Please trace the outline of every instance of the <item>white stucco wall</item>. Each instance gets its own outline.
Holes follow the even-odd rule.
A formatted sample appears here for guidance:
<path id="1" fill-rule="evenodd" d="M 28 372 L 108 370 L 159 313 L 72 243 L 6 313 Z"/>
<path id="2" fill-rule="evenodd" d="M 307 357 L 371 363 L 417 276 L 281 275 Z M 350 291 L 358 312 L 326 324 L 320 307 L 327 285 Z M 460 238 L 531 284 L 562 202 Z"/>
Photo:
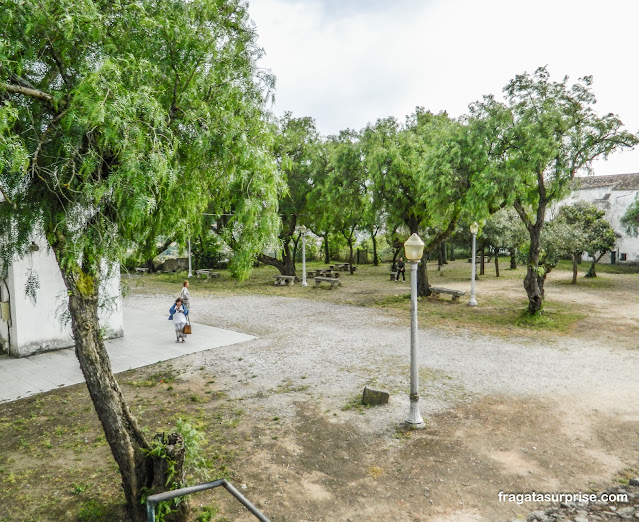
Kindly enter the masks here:
<path id="1" fill-rule="evenodd" d="M 612 186 L 603 186 L 594 188 L 580 189 L 573 192 L 563 202 L 568 204 L 581 200 L 593 203 L 606 212 L 606 218 L 612 226 L 615 231 L 621 236 L 617 242 L 616 251 L 616 261 L 623 263 L 620 259 L 620 254 L 626 254 L 626 262 L 639 262 L 639 237 L 631 237 L 625 231 L 620 221 L 630 205 L 634 202 L 638 191 L 636 190 L 612 190 Z M 606 263 L 610 263 L 610 255 L 605 255 L 601 261 Z M 611 195 L 604 201 L 603 199 L 607 194 Z"/>
<path id="2" fill-rule="evenodd" d="M 7 351 L 11 355 L 20 357 L 74 345 L 69 321 L 64 322 L 64 317 L 68 315 L 66 289 L 54 256 L 48 249 L 44 240 L 36 241 L 40 249 L 13 263 L 9 270 L 7 281 L 10 292 L 11 321 L 9 346 Z M 123 336 L 123 317 L 119 270 L 114 270 L 113 276 L 103 283 L 102 295 L 110 304 L 109 309 L 100 309 L 100 324 L 106 331 L 108 337 Z M 36 292 L 35 303 L 26 294 L 26 283 L 30 271 L 35 271 L 40 285 Z M 0 335 L 7 327 L 2 324 Z"/>

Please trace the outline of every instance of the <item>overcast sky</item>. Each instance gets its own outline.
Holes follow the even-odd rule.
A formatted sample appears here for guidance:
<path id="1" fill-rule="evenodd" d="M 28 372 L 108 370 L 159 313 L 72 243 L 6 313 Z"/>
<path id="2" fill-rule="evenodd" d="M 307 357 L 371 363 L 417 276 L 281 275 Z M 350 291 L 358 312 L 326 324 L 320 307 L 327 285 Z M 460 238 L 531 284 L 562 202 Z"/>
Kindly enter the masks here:
<path id="1" fill-rule="evenodd" d="M 275 113 L 290 111 L 296 116 L 312 116 L 322 134 L 331 134 L 347 128 L 360 129 L 379 118 L 394 116 L 402 120 L 419 105 L 434 112 L 445 110 L 453 117 L 467 113 L 468 104 L 487 94 L 500 95 L 505 84 L 517 74 L 534 71 L 537 67 L 547 65 L 554 81 L 567 75 L 574 81 L 585 75 L 592 75 L 599 114 L 612 112 L 618 115 L 630 131 L 639 132 L 639 41 L 636 28 L 639 12 L 639 0 L 250 0 L 249 13 L 256 24 L 260 43 L 266 53 L 260 65 L 271 70 L 277 78 Z M 595 174 L 639 173 L 639 150 L 612 155 L 609 161 L 595 164 Z"/>

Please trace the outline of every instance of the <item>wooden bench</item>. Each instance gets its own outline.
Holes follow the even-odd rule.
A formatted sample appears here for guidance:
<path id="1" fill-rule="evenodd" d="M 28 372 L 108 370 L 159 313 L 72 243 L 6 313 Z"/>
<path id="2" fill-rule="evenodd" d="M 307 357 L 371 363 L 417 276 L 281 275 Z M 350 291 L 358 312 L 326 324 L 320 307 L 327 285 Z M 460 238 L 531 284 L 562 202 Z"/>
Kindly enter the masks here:
<path id="1" fill-rule="evenodd" d="M 276 275 L 277 276 L 273 276 L 275 280 L 274 285 L 278 285 L 282 286 L 283 285 L 290 286 L 294 285 L 295 280 L 297 276 Z"/>
<path id="2" fill-rule="evenodd" d="M 321 282 L 326 282 L 331 284 L 331 290 L 335 285 L 340 286 L 341 286 L 341 282 L 339 278 L 333 277 L 314 277 L 315 285 L 316 287 L 320 285 Z"/>
<path id="3" fill-rule="evenodd" d="M 200 269 L 195 271 L 197 275 L 202 276 L 206 276 L 207 280 L 211 278 L 219 278 L 221 273 L 217 272 L 213 272 L 212 269 Z"/>
<path id="4" fill-rule="evenodd" d="M 135 271 L 143 274 L 148 272 L 149 270 L 149 268 L 145 267 L 137 267 L 136 266 Z"/>
<path id="5" fill-rule="evenodd" d="M 430 290 L 435 297 L 439 297 L 440 294 L 444 294 L 451 295 L 453 302 L 457 302 L 461 296 L 465 295 L 467 293 L 464 291 L 455 290 L 451 289 L 448 289 L 440 287 L 430 287 Z"/>

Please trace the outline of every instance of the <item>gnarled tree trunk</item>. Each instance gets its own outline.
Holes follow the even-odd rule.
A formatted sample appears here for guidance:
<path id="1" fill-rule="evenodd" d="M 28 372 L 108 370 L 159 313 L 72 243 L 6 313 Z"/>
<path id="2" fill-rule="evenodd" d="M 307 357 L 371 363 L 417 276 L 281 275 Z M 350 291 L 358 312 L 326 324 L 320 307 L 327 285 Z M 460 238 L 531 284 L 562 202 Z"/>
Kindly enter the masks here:
<path id="1" fill-rule="evenodd" d="M 323 240 L 324 246 L 324 263 L 326 264 L 330 264 L 330 257 L 329 242 L 328 235 L 329 237 L 328 231 L 324 237 L 323 236 L 324 242 Z"/>
<path id="2" fill-rule="evenodd" d="M 159 491 L 165 490 L 166 476 L 155 477 L 154 462 L 147 455 L 150 445 L 130 411 L 113 373 L 100 330 L 98 315 L 98 299 L 99 277 L 98 273 L 91 273 L 77 266 L 60 269 L 69 294 L 68 306 L 71 317 L 72 330 L 75 342 L 75 351 L 97 414 L 114 457 L 119 468 L 126 500 L 128 521 L 146 521 L 146 510 L 141 500 L 146 491 L 154 491 L 154 485 L 161 484 Z"/>
<path id="3" fill-rule="evenodd" d="M 588 278 L 593 277 L 597 278 L 596 269 L 596 265 L 607 252 L 601 252 L 599 256 L 595 258 L 593 255 L 593 260 L 585 276 L 586 277 Z"/>
<path id="4" fill-rule="evenodd" d="M 281 260 L 274 257 L 263 254 L 258 255 L 258 260 L 267 265 L 272 266 L 278 269 L 281 275 L 296 276 L 296 272 L 294 256 L 291 252 L 289 243 L 285 242 L 283 245 L 282 258 Z"/>
<path id="5" fill-rule="evenodd" d="M 530 247 L 527 261 L 527 272 L 524 281 L 524 287 L 527 293 L 529 302 L 528 307 L 528 313 L 532 315 L 541 311 L 543 307 L 544 291 L 545 274 L 539 275 L 540 238 L 541 226 L 533 225 L 530 231 Z"/>

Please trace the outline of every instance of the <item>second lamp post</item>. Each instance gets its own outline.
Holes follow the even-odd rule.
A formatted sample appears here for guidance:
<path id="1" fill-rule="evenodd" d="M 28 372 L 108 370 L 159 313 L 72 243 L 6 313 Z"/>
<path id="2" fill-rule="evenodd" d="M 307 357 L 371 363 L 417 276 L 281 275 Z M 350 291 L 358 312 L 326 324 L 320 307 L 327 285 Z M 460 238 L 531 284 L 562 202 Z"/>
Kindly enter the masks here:
<path id="1" fill-rule="evenodd" d="M 476 300 L 475 290 L 476 268 L 476 236 L 479 230 L 479 226 L 477 222 L 473 222 L 470 226 L 470 231 L 472 235 L 472 257 L 471 280 L 471 292 L 469 301 L 468 306 L 477 306 L 478 304 Z"/>
<path id="2" fill-rule="evenodd" d="M 306 270 L 305 247 L 305 237 L 307 230 L 305 226 L 301 226 L 300 231 L 302 239 L 302 269 L 303 273 L 302 278 L 302 286 L 305 287 L 307 286 L 306 275 Z"/>
<path id="3" fill-rule="evenodd" d="M 411 329 L 410 352 L 410 404 L 409 415 L 406 422 L 410 428 L 423 428 L 425 424 L 419 411 L 419 368 L 417 360 L 418 329 L 417 314 L 417 269 L 423 253 L 424 243 L 415 232 L 413 233 L 404 244 L 406 260 L 410 263 L 411 273 L 410 277 L 411 291 Z"/>

